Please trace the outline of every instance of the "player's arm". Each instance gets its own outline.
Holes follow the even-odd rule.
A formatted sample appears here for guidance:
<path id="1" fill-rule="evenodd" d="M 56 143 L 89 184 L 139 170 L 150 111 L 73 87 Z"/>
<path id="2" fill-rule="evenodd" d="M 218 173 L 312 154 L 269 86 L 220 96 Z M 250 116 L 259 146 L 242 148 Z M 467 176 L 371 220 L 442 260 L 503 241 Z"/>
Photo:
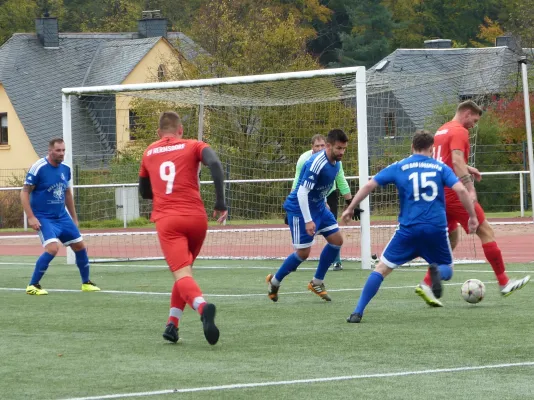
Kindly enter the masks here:
<path id="1" fill-rule="evenodd" d="M 307 152 L 301 155 L 298 160 L 295 169 L 295 175 L 291 190 L 292 190 L 296 189 L 300 175 L 302 169 L 305 163 L 309 157 L 307 157 Z"/>
<path id="2" fill-rule="evenodd" d="M 145 157 L 146 149 L 141 162 L 139 176 L 138 190 L 141 197 L 148 200 L 153 199 L 153 195 L 151 183 L 148 171 L 145 165 Z"/>
<path id="3" fill-rule="evenodd" d="M 139 193 L 143 199 L 153 199 L 153 194 L 150 179 L 148 176 L 144 177 L 143 176 L 139 176 Z"/>
<path id="4" fill-rule="evenodd" d="M 452 163 L 454 171 L 456 175 L 464 185 L 470 194 L 473 200 L 477 201 L 476 193 L 473 181 L 467 165 L 465 161 L 464 152 L 456 149 L 452 151 Z"/>
<path id="5" fill-rule="evenodd" d="M 469 216 L 469 220 L 468 224 L 470 233 L 475 233 L 477 228 L 479 224 L 475 210 L 474 202 L 473 202 L 469 192 L 465 186 L 462 182 L 457 182 L 451 187 L 457 194 L 462 204 L 468 212 Z"/>
<path id="6" fill-rule="evenodd" d="M 340 164 L 340 168 L 336 176 L 335 180 L 336 184 L 339 189 L 341 194 L 344 198 L 348 204 L 352 198 L 350 187 L 345 177 L 343 166 L 344 165 Z"/>
<path id="7" fill-rule="evenodd" d="M 39 230 L 40 224 L 38 220 L 35 216 L 31 207 L 30 202 L 30 193 L 35 189 L 35 185 L 24 183 L 23 187 L 20 194 L 21 203 L 24 211 L 28 219 L 28 223 L 33 230 Z"/>
<path id="8" fill-rule="evenodd" d="M 202 163 L 210 169 L 215 188 L 216 199 L 214 209 L 214 216 L 220 213 L 218 220 L 219 224 L 225 221 L 227 216 L 227 209 L 225 201 L 224 186 L 224 174 L 222 164 L 214 150 L 210 147 L 205 147 L 202 151 L 201 155 L 202 157 Z"/>
<path id="9" fill-rule="evenodd" d="M 359 203 L 365 199 L 379 184 L 373 177 L 361 188 L 357 192 L 353 198 L 351 202 L 344 211 L 341 218 L 344 223 L 348 223 L 357 213 L 359 220 L 359 216 L 362 211 L 359 207 Z M 357 212 L 354 211 L 357 210 Z"/>
<path id="10" fill-rule="evenodd" d="M 468 169 L 469 174 L 471 174 L 475 180 L 475 181 L 480 182 L 482 178 L 482 176 L 479 170 L 476 168 L 468 165 L 467 167 Z"/>
<path id="11" fill-rule="evenodd" d="M 78 224 L 78 219 L 76 211 L 75 206 L 72 190 L 72 187 L 68 187 L 65 193 L 65 205 L 73 221 L 77 226 Z"/>

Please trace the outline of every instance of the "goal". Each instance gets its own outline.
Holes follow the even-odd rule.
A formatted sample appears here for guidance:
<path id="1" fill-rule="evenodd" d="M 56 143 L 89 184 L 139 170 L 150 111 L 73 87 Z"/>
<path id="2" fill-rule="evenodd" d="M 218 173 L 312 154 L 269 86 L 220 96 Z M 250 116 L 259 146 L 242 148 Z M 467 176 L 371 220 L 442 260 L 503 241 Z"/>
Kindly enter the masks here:
<path id="1" fill-rule="evenodd" d="M 73 165 L 76 205 L 92 261 L 147 259 L 162 257 L 153 226 L 148 221 L 151 204 L 139 198 L 136 185 L 140 157 L 147 144 L 155 140 L 159 112 L 170 109 L 175 110 L 182 116 L 186 137 L 207 141 L 217 152 L 224 166 L 229 217 L 226 226 L 211 224 L 200 257 L 225 259 L 282 259 L 292 251 L 289 230 L 283 223 L 282 202 L 290 191 L 297 158 L 310 147 L 310 138 L 317 133 L 325 134 L 332 128 L 344 129 L 351 140 L 342 164 L 353 194 L 383 167 L 410 154 L 411 137 L 416 129 L 424 128 L 433 131 L 452 117 L 459 101 L 472 98 L 488 111 L 471 133 L 471 164 L 485 167 L 495 161 L 495 155 L 477 151 L 477 147 L 487 142 L 499 123 L 499 106 L 505 98 L 517 96 L 512 87 L 497 87 L 492 83 L 509 72 L 503 68 L 480 66 L 446 74 L 432 74 L 407 71 L 382 72 L 378 66 L 368 72 L 362 67 L 185 81 L 63 89 L 63 128 L 67 149 L 66 162 Z M 398 201 L 396 190 L 391 186 L 376 191 L 360 205 L 365 211 L 360 222 L 342 228 L 345 238 L 341 258 L 360 260 L 363 268 L 371 268 L 373 255 L 381 253 L 396 228 Z M 518 190 L 516 180 L 507 175 L 486 178 L 477 189 L 489 207 Z M 476 239 L 471 236 L 461 238 L 459 247 L 455 251 L 455 260 L 472 262 L 485 259 Z M 200 173 L 201 189 L 207 212 L 211 214 L 214 198 L 209 172 L 203 168 Z M 505 159 L 495 170 L 511 170 Z M 320 246 L 313 246 L 311 258 L 319 257 Z"/>
<path id="2" fill-rule="evenodd" d="M 284 224 L 283 201 L 290 191 L 298 156 L 311 148 L 310 138 L 317 133 L 325 135 L 332 128 L 342 128 L 350 137 L 349 148 L 343 160 L 344 169 L 353 192 L 368 180 L 366 70 L 362 67 L 345 68 L 200 80 L 63 89 L 63 129 L 67 149 L 66 162 L 74 167 L 75 199 L 84 237 L 93 261 L 162 257 L 153 227 L 147 224 L 150 210 L 150 203 L 139 198 L 136 185 L 140 157 L 146 145 L 155 139 L 159 112 L 170 109 L 176 110 L 182 117 L 186 137 L 204 140 L 214 148 L 221 159 L 226 176 L 226 189 L 229 217 L 226 226 L 210 226 L 200 257 L 265 259 L 286 257 L 291 250 L 289 229 Z M 364 213 L 360 224 L 348 227 L 344 258 L 361 259 L 363 268 L 371 267 L 370 213 Z M 214 201 L 209 172 L 203 168 L 200 173 L 201 189 L 207 212 L 211 213 Z M 369 211 L 368 199 L 360 206 Z M 319 257 L 318 248 L 311 257 Z"/>

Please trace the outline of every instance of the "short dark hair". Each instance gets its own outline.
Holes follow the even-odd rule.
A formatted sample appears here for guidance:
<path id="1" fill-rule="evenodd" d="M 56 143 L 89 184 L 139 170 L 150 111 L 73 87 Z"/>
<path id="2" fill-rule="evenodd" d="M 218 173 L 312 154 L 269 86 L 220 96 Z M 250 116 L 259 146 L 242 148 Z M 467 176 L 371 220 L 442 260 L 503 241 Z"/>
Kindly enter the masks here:
<path id="1" fill-rule="evenodd" d="M 413 148 L 415 151 L 419 151 L 426 150 L 434 144 L 434 135 L 429 131 L 420 129 L 415 132 L 412 142 Z"/>
<path id="2" fill-rule="evenodd" d="M 165 111 L 160 114 L 158 126 L 160 130 L 165 131 L 174 131 L 178 129 L 182 125 L 180 116 L 176 112 L 172 111 Z"/>
<path id="3" fill-rule="evenodd" d="M 469 110 L 472 112 L 481 116 L 483 112 L 482 108 L 476 104 L 473 100 L 468 100 L 459 104 L 457 108 L 457 112 L 461 112 L 465 110 Z"/>
<path id="4" fill-rule="evenodd" d="M 53 138 L 53 139 L 49 141 L 49 149 L 54 148 L 56 143 L 64 143 L 64 140 L 61 138 Z"/>
<path id="5" fill-rule="evenodd" d="M 346 143 L 349 141 L 348 137 L 343 130 L 339 129 L 333 129 L 328 132 L 327 139 L 326 141 L 332 145 L 336 143 L 334 142 L 339 142 Z"/>
<path id="6" fill-rule="evenodd" d="M 319 140 L 325 141 L 325 137 L 321 134 L 316 134 L 312 136 L 311 141 L 312 147 L 318 139 Z"/>

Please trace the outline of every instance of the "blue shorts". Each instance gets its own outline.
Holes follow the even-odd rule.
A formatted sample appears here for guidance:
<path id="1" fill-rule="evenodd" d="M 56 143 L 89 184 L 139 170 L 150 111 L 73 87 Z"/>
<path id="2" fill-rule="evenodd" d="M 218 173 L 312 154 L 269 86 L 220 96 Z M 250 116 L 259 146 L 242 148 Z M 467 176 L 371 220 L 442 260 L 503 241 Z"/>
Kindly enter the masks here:
<path id="1" fill-rule="evenodd" d="M 299 249 L 311 247 L 314 242 L 314 236 L 308 235 L 305 228 L 305 224 L 303 216 L 299 214 L 293 214 L 288 212 L 287 215 L 292 238 L 293 245 L 295 249 Z M 340 230 L 339 229 L 336 219 L 330 210 L 326 207 L 320 214 L 312 214 L 312 219 L 316 226 L 316 234 L 320 234 L 326 237 Z"/>
<path id="2" fill-rule="evenodd" d="M 449 240 L 447 228 L 439 228 L 429 225 L 420 225 L 420 226 L 408 228 L 399 227 L 396 231 L 384 250 L 381 257 L 381 261 L 391 268 L 395 268 L 413 260 L 418 257 L 422 258 L 430 265 L 448 265 L 452 266 L 453 262 L 452 251 Z"/>
<path id="3" fill-rule="evenodd" d="M 67 214 L 59 218 L 55 218 L 37 217 L 41 225 L 40 229 L 38 233 L 43 246 L 44 247 L 48 244 L 54 242 L 61 242 L 66 246 L 83 241 L 83 239 L 79 230 L 69 215 Z"/>

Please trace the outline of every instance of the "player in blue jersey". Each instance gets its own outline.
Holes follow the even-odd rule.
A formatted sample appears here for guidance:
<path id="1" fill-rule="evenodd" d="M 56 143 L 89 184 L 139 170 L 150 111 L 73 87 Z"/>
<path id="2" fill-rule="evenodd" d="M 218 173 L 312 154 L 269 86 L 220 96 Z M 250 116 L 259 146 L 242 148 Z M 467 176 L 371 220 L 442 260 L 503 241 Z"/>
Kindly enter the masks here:
<path id="1" fill-rule="evenodd" d="M 360 323 L 366 306 L 378 291 L 383 280 L 387 276 L 396 268 L 418 257 L 425 259 L 431 267 L 432 291 L 436 298 L 441 297 L 441 279 L 448 280 L 452 277 L 452 252 L 448 237 L 445 204 L 444 187 L 450 187 L 456 192 L 469 215 L 469 233 L 474 233 L 479 226 L 473 202 L 466 188 L 459 180 L 450 167 L 432 158 L 434 138 L 429 131 L 416 131 L 412 144 L 412 155 L 383 169 L 363 187 L 358 192 L 342 216 L 343 223 L 349 223 L 351 216 L 351 211 L 378 186 L 384 186 L 390 183 L 395 184 L 398 190 L 400 203 L 399 226 L 383 252 L 376 268 L 369 276 L 365 284 L 356 307 L 352 314 L 347 318 L 347 322 Z M 434 306 L 441 306 L 438 299 Z"/>
<path id="2" fill-rule="evenodd" d="M 323 235 L 327 242 L 320 256 L 318 267 L 313 278 L 308 285 L 308 289 L 326 301 L 331 301 L 325 288 L 324 279 L 329 267 L 339 254 L 343 241 L 336 219 L 326 205 L 326 197 L 330 191 L 340 167 L 340 162 L 347 147 L 348 137 L 341 129 L 333 129 L 328 133 L 325 150 L 315 153 L 304 165 L 300 173 L 297 186 L 289 195 L 284 202 L 284 208 L 287 213 L 289 225 L 295 252 L 289 255 L 275 274 L 269 274 L 266 279 L 268 286 L 268 296 L 274 302 L 278 301 L 278 293 L 281 282 L 287 275 L 296 270 L 301 263 L 308 258 L 317 233 Z"/>
<path id="3" fill-rule="evenodd" d="M 82 281 L 81 291 L 92 292 L 101 290 L 89 279 L 89 261 L 84 242 L 77 226 L 78 222 L 71 189 L 69 185 L 71 178 L 71 168 L 63 163 L 65 152 L 65 144 L 62 138 L 50 140 L 48 150 L 48 156 L 39 160 L 33 164 L 27 174 L 21 193 L 21 202 L 30 226 L 37 231 L 45 251 L 37 260 L 33 275 L 26 289 L 26 293 L 32 295 L 45 295 L 49 293 L 41 287 L 40 282 L 52 260 L 56 255 L 59 249 L 58 242 L 62 242 L 65 246 L 70 246 L 74 252 Z"/>

